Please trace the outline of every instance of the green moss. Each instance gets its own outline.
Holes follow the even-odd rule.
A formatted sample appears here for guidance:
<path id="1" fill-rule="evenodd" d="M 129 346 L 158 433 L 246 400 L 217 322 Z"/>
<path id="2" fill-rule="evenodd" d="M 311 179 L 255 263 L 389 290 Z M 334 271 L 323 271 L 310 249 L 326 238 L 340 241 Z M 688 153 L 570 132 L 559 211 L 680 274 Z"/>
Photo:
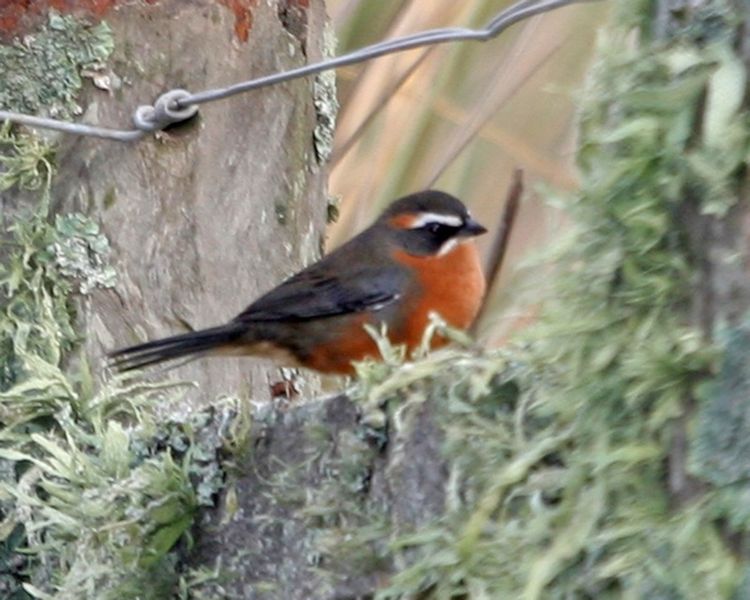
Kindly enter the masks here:
<path id="1" fill-rule="evenodd" d="M 31 135 L 13 132 L 8 122 L 0 128 L 0 192 L 16 186 L 21 189 L 28 190 L 39 190 L 44 186 L 48 186 L 54 173 L 54 151 L 52 146 Z"/>
<path id="2" fill-rule="evenodd" d="M 5 75 L 0 80 L 0 105 L 7 109 L 32 114 L 47 114 L 58 118 L 69 119 L 82 111 L 76 102 L 76 97 L 82 86 L 80 71 L 84 69 L 94 70 L 102 66 L 112 52 L 114 45 L 111 31 L 105 22 L 91 26 L 71 16 L 64 16 L 51 12 L 47 25 L 35 33 L 8 45 L 0 45 L 0 69 Z"/>
<path id="3" fill-rule="evenodd" d="M 750 128 L 742 104 L 746 82 L 744 67 L 734 53 L 735 20 L 729 2 L 717 2 L 695 22 L 671 33 L 665 42 L 635 47 L 630 29 L 635 23 L 651 31 L 646 3 L 620 2 L 621 18 L 602 38 L 598 61 L 581 99 L 580 194 L 560 200 L 576 222 L 575 232 L 554 254 L 560 271 L 537 325 L 509 350 L 479 356 L 466 352 L 439 353 L 402 369 L 391 349 L 387 363 L 361 369 L 364 421 L 382 425 L 389 442 L 409 434 L 413 413 L 427 402 L 441 426 L 446 467 L 445 510 L 428 524 L 409 527 L 386 510 L 380 536 L 391 543 L 381 558 L 397 566 L 397 573 L 375 598 L 739 598 L 747 587 L 748 556 L 734 548 L 727 533 L 747 540 L 747 471 L 745 394 L 747 332 L 741 327 L 716 343 L 686 324 L 695 267 L 684 214 L 723 215 L 736 203 L 749 153 Z M 699 408 L 686 432 L 693 474 L 703 479 L 706 490 L 687 505 L 676 503 L 669 486 L 673 441 L 696 401 Z M 372 543 L 372 530 L 363 524 L 360 535 L 347 529 L 348 542 Z M 385 419 L 376 409 L 385 405 Z"/>
<path id="4" fill-rule="evenodd" d="M 39 204 L 18 211 L 6 238 L 0 274 L 0 594 L 4 598 L 166 598 L 189 585 L 198 574 L 179 575 L 180 557 L 189 541 L 189 529 L 199 507 L 211 505 L 225 477 L 216 452 L 226 443 L 213 421 L 230 421 L 237 401 L 229 399 L 210 410 L 184 416 L 156 414 L 158 407 L 182 392 L 180 384 L 144 383 L 131 378 L 109 378 L 96 385 L 83 356 L 76 356 L 80 337 L 74 329 L 75 315 L 74 292 L 87 293 L 95 287 L 112 287 L 115 273 L 108 264 L 109 244 L 96 224 L 83 214 L 57 215 L 53 224 L 48 213 L 51 181 L 55 170 L 52 146 L 6 125 L 0 131 L 0 189 L 18 188 Z M 13 110 L 70 118 L 80 111 L 74 99 L 81 87 L 80 69 L 97 69 L 112 51 L 112 36 L 105 23 L 94 26 L 52 13 L 46 27 L 12 46 L 0 46 L 0 62 L 4 75 L 0 84 L 0 105 Z"/>
<path id="5" fill-rule="evenodd" d="M 184 418 L 157 416 L 156 408 L 180 391 L 179 384 L 145 384 L 129 379 L 111 379 L 95 390 L 85 362 L 76 370 L 62 371 L 62 357 L 73 349 L 76 337 L 72 327 L 71 278 L 82 274 L 60 259 L 72 241 L 85 241 L 88 256 L 105 256 L 106 242 L 93 225 L 79 215 L 61 216 L 53 227 L 41 212 L 14 225 L 15 246 L 8 258 L 2 281 L 6 297 L 0 322 L 3 374 L 0 395 L 0 462 L 4 467 L 0 491 L 0 537 L 6 543 L 5 562 L 23 561 L 23 570 L 15 573 L 16 593 L 22 588 L 32 595 L 53 594 L 59 598 L 164 598 L 179 585 L 175 548 L 188 531 L 199 506 L 210 505 L 224 478 L 215 454 L 224 442 L 211 425 L 213 412 L 200 412 Z M 215 409 L 223 412 L 235 410 L 233 401 Z"/>
<path id="6" fill-rule="evenodd" d="M 742 325 L 714 343 L 685 324 L 694 267 L 681 214 L 685 211 L 723 215 L 736 202 L 750 134 L 742 106 L 746 75 L 733 50 L 731 5 L 718 1 L 697 20 L 671 31 L 668 43 L 635 49 L 628 28 L 636 24 L 650 33 L 646 2 L 622 1 L 623 19 L 607 34 L 581 104 L 581 193 L 562 200 L 578 227 L 556 255 L 560 275 L 534 329 L 507 351 L 480 354 L 466 350 L 440 351 L 403 368 L 403 353 L 380 339 L 385 362 L 359 366 L 362 426 L 331 441 L 326 432 L 310 427 L 306 436 L 317 441 L 327 476 L 315 491 L 298 486 L 304 465 L 279 466 L 274 497 L 296 507 L 309 526 L 311 563 L 340 577 L 339 567 L 363 573 L 397 571 L 377 592 L 377 598 L 741 598 L 748 587 L 748 557 L 728 544 L 727 531 L 743 539 L 748 532 L 745 392 L 747 332 Z M 115 379 L 95 393 L 85 366 L 71 376 L 60 369 L 61 357 L 74 346 L 69 280 L 52 250 L 63 232 L 106 255 L 97 231 L 74 215 L 59 228 L 38 217 L 16 226 L 16 251 L 11 253 L 1 279 L 9 301 L 0 322 L 3 373 L 0 393 L 3 534 L 0 562 L 12 563 L 22 542 L 31 550 L 11 581 L 61 597 L 165 597 L 176 588 L 186 595 L 217 574 L 195 572 L 179 580 L 174 546 L 185 534 L 199 505 L 209 503 L 223 476 L 214 456 L 220 437 L 204 438 L 210 415 L 201 415 L 198 422 L 156 420 L 152 406 L 179 390 Z M 445 508 L 427 523 L 405 520 L 369 495 L 370 478 L 387 449 L 391 465 L 404 466 L 412 458 L 394 443 L 412 436 L 424 406 L 439 426 L 447 478 L 438 495 Z M 691 504 L 676 507 L 668 487 L 668 462 L 677 425 L 696 402 L 695 425 L 687 430 L 690 466 L 708 489 Z M 13 181 L 31 187 L 47 181 L 50 169 L 45 152 L 31 151 L 9 171 Z M 279 205 L 276 217 L 283 222 L 287 208 Z"/>
<path id="7" fill-rule="evenodd" d="M 15 250 L 6 255 L 4 264 L 0 265 L 0 284 L 4 293 L 0 326 L 0 391 L 5 391 L 17 385 L 40 366 L 39 361 L 58 364 L 62 353 L 71 350 L 76 338 L 72 327 L 73 307 L 70 298 L 71 282 L 56 271 L 53 255 L 48 250 L 56 239 L 55 229 L 45 221 L 44 209 L 27 220 L 18 220 L 11 228 Z M 33 411 L 32 406 L 41 411 L 33 416 L 41 416 L 47 409 L 56 411 L 56 394 L 51 393 L 34 404 L 30 399 L 28 405 L 17 407 L 29 416 Z M 3 423 L 8 427 L 10 414 L 3 412 Z M 56 384 L 47 390 L 59 389 Z M 5 410 L 11 410 L 6 404 Z"/>
<path id="8" fill-rule="evenodd" d="M 117 199 L 117 195 L 116 191 L 114 187 L 110 187 L 105 194 L 103 201 L 103 205 L 105 209 L 111 208 L 115 203 Z"/>

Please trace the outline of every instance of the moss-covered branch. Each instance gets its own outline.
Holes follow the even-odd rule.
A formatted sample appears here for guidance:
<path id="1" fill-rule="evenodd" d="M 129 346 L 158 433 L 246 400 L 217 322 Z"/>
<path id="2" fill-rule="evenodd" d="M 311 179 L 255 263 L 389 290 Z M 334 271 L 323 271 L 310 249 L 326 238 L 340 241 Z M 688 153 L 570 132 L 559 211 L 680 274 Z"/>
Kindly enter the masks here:
<path id="1" fill-rule="evenodd" d="M 362 368 L 359 387 L 351 393 L 363 413 L 355 429 L 332 428 L 330 437 L 305 435 L 293 455 L 272 444 L 269 456 L 256 456 L 255 469 L 276 474 L 266 485 L 255 480 L 253 490 L 239 484 L 244 537 L 267 519 L 307 532 L 297 546 L 318 549 L 315 567 L 285 565 L 267 597 L 331 597 L 301 589 L 299 569 L 353 596 L 370 591 L 377 598 L 742 598 L 748 594 L 746 497 L 750 458 L 747 452 L 747 324 L 750 295 L 721 274 L 733 273 L 727 265 L 747 263 L 747 247 L 713 235 L 701 235 L 748 216 L 743 196 L 750 138 L 744 62 L 737 53 L 745 15 L 729 0 L 694 4 L 660 26 L 653 3 L 625 0 L 600 40 L 598 58 L 581 96 L 580 193 L 560 200 L 577 225 L 555 256 L 559 272 L 536 325 L 508 350 L 481 355 L 456 351 L 436 354 L 404 366 Z M 232 565 L 245 585 L 263 572 L 264 556 L 250 552 L 255 569 Z M 274 421 L 255 432 L 261 441 L 286 431 Z M 229 529 L 209 537 L 229 548 L 239 543 Z M 253 502 L 256 493 L 269 495 L 269 502 Z M 291 508 L 282 500 L 296 497 Z"/>

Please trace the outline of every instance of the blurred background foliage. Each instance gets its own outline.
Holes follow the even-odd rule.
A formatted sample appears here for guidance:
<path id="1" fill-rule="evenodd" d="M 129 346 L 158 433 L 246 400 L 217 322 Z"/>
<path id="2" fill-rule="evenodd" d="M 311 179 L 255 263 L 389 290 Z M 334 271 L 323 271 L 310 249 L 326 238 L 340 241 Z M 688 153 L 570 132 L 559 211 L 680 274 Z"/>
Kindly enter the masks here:
<path id="1" fill-rule="evenodd" d="M 490 42 L 450 44 L 405 52 L 338 71 L 340 110 L 331 169 L 330 192 L 341 200 L 340 217 L 331 228 L 329 244 L 333 248 L 366 226 L 385 205 L 395 197 L 433 186 L 458 195 L 493 233 L 497 228 L 514 167 L 523 167 L 526 189 L 505 260 L 478 331 L 489 345 L 501 344 L 510 332 L 533 320 L 540 287 L 548 278 L 548 269 L 526 259 L 548 244 L 564 226 L 564 216 L 541 198 L 539 191 L 549 187 L 565 193 L 578 187 L 574 164 L 576 100 L 594 49 L 597 27 L 605 22 L 612 5 L 604 2 L 568 6 L 522 22 Z M 449 0 L 382 0 L 376 3 L 359 0 L 328 0 L 328 8 L 338 36 L 338 54 L 381 40 L 431 28 L 455 26 L 479 27 L 512 2 L 499 0 L 456 2 Z M 492 234 L 480 240 L 486 257 Z"/>

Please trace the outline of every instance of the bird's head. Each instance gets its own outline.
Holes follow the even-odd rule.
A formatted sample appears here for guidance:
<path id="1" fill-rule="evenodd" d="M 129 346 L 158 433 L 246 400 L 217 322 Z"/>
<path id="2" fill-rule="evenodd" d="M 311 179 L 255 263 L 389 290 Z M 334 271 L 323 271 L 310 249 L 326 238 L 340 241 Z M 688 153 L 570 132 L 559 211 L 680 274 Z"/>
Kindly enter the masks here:
<path id="1" fill-rule="evenodd" d="M 407 253 L 417 256 L 440 256 L 448 253 L 459 244 L 484 233 L 488 230 L 474 220 L 463 203 L 449 194 L 433 190 L 428 190 L 400 198 L 393 202 L 378 219 L 378 224 L 385 227 L 393 238 Z"/>

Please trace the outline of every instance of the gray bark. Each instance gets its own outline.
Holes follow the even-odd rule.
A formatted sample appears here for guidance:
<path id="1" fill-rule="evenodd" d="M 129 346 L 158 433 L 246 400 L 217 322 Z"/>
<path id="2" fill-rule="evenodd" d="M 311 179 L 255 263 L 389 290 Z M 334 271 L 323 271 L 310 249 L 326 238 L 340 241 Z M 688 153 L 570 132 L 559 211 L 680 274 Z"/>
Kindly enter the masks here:
<path id="1" fill-rule="evenodd" d="M 724 327 L 731 330 L 742 328 L 750 313 L 750 282 L 747 277 L 750 252 L 750 215 L 748 211 L 748 180 L 746 176 L 737 190 L 737 200 L 726 215 L 705 214 L 700 203 L 708 199 L 699 197 L 691 190 L 687 190 L 685 201 L 679 207 L 678 219 L 683 226 L 693 260 L 694 275 L 692 296 L 688 310 L 688 322 L 707 339 L 721 346 L 724 342 L 716 337 Z M 708 490 L 708 486 L 689 472 L 688 459 L 690 440 L 689 430 L 695 418 L 696 402 L 694 398 L 685 398 L 685 411 L 676 424 L 669 456 L 669 490 L 675 505 L 686 505 L 697 500 Z M 686 28 L 703 26 L 711 18 L 710 10 L 718 10 L 718 4 L 707 0 L 660 0 L 655 4 L 653 35 L 660 43 L 667 43 L 683 34 Z M 739 36 L 738 53 L 746 65 L 750 65 L 750 47 L 747 36 L 750 11 L 745 3 L 734 2 L 738 14 L 745 17 L 745 36 Z M 730 434 L 726 431 L 725 439 L 728 444 Z"/>
<path id="2" fill-rule="evenodd" d="M 217 510 L 205 512 L 196 532 L 196 545 L 190 555 L 189 564 L 217 569 L 221 585 L 208 585 L 208 595 L 236 600 L 319 600 L 369 598 L 396 566 L 381 554 L 389 539 L 373 539 L 371 549 L 358 544 L 342 561 L 340 549 L 325 546 L 332 532 L 337 544 L 346 538 L 346 529 L 372 525 L 388 514 L 389 530 L 394 537 L 427 524 L 444 512 L 448 467 L 441 451 L 443 436 L 433 407 L 427 401 L 404 411 L 401 427 L 391 423 L 388 431 L 373 431 L 361 422 L 358 405 L 345 396 L 337 396 L 284 411 L 270 406 L 256 415 L 247 452 Z"/>
<path id="3" fill-rule="evenodd" d="M 114 290 L 98 290 L 83 302 L 82 329 L 87 332 L 87 351 L 97 364 L 104 351 L 149 339 L 223 323 L 239 312 L 256 297 L 319 256 L 326 211 L 325 175 L 316 152 L 314 133 L 318 120 L 315 103 L 319 89 L 310 78 L 201 106 L 198 122 L 135 144 L 121 144 L 87 138 L 66 138 L 61 154 L 59 176 L 53 190 L 57 209 L 82 211 L 96 218 L 111 242 L 113 261 L 119 280 Z M 235 33 L 235 15 L 220 2 L 209 0 L 168 0 L 152 5 L 126 5 L 106 16 L 115 36 L 116 48 L 111 64 L 124 86 L 111 94 L 91 90 L 83 100 L 85 120 L 109 124 L 128 124 L 133 108 L 176 86 L 197 92 L 296 66 L 322 57 L 326 19 L 323 0 L 316 1 L 294 18 L 272 3 L 262 2 L 252 7 L 252 27 L 245 43 Z M 279 375 L 251 359 L 197 360 L 175 370 L 173 377 L 198 382 L 200 402 L 207 403 L 222 393 L 244 393 L 261 400 L 269 398 L 268 384 Z"/>

